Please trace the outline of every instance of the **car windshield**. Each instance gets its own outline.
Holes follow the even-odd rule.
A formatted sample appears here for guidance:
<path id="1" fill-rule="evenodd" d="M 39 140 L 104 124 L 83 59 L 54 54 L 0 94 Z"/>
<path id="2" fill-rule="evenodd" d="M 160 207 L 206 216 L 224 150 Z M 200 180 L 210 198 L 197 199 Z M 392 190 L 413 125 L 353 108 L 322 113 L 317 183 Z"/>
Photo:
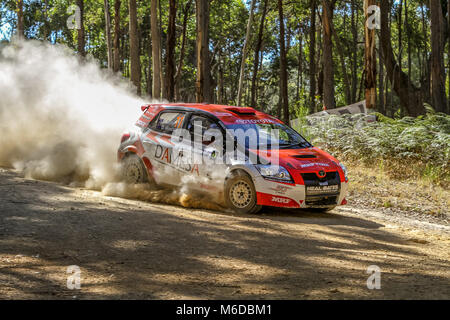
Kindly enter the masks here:
<path id="1" fill-rule="evenodd" d="M 278 148 L 282 149 L 295 148 L 307 148 L 312 146 L 310 143 L 294 130 L 284 124 L 275 122 L 270 122 L 270 123 L 261 121 L 261 123 L 256 121 L 253 123 L 248 123 L 232 124 L 226 125 L 227 128 L 241 144 L 245 138 L 245 147 L 248 148 L 257 147 L 261 149 L 271 149 Z M 256 136 L 256 141 L 250 141 L 255 138 Z"/>

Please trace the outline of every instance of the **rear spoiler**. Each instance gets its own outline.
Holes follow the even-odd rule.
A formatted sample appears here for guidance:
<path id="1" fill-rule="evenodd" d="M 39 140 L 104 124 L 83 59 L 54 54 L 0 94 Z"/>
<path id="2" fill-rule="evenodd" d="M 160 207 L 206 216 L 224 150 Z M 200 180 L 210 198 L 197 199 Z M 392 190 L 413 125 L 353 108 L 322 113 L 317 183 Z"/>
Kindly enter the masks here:
<path id="1" fill-rule="evenodd" d="M 160 106 L 165 104 L 159 103 L 151 103 L 153 104 L 142 105 L 141 108 L 142 112 L 144 112 L 150 108 L 151 107 Z"/>

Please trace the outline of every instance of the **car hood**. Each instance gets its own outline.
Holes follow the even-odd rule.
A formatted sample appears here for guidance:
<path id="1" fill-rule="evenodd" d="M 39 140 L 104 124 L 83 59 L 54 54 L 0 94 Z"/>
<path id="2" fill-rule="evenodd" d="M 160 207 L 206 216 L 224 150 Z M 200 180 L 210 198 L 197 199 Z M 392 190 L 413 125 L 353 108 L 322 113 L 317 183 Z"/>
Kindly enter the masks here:
<path id="1" fill-rule="evenodd" d="M 340 168 L 338 160 L 326 152 L 316 147 L 309 147 L 311 148 L 297 149 L 284 149 L 276 150 L 278 153 L 278 163 L 290 171 L 293 170 L 298 170 L 306 172 L 313 172 L 321 170 L 329 171 L 334 170 L 339 170 Z M 276 151 L 259 150 L 259 151 L 254 150 L 254 152 L 258 154 L 258 156 L 268 162 L 274 163 L 274 158 L 276 162 L 276 156 L 272 153 Z"/>

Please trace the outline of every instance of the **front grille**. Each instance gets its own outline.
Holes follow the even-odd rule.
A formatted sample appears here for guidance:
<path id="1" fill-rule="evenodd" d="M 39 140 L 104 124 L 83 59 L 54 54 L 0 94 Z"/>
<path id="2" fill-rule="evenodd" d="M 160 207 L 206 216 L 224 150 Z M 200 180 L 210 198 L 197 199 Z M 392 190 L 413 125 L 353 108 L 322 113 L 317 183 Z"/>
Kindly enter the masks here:
<path id="1" fill-rule="evenodd" d="M 306 189 L 306 193 L 305 204 L 312 207 L 317 206 L 323 206 L 336 205 L 340 191 L 340 177 L 337 171 L 327 172 L 324 178 L 319 178 L 315 172 L 305 173 L 301 174 L 305 184 Z M 326 189 L 330 189 L 329 186 L 338 186 L 336 190 L 331 191 Z"/>
<path id="2" fill-rule="evenodd" d="M 325 177 L 321 178 L 319 178 L 315 172 L 305 173 L 301 174 L 304 181 L 305 185 L 318 185 L 321 183 L 328 182 L 329 185 L 336 184 L 340 184 L 339 173 L 336 171 L 332 172 L 326 172 L 326 173 Z"/>

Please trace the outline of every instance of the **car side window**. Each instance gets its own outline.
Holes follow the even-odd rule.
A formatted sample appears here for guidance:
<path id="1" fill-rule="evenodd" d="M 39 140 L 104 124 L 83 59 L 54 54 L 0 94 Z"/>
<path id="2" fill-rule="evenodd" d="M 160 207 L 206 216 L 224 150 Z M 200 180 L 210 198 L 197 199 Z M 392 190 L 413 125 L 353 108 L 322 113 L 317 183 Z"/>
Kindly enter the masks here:
<path id="1" fill-rule="evenodd" d="M 184 121 L 185 117 L 185 113 L 181 112 L 162 112 L 156 120 L 151 123 L 150 128 L 153 130 L 169 134 L 172 134 L 175 129 L 182 128 Z"/>
<path id="2" fill-rule="evenodd" d="M 220 129 L 219 125 L 213 120 L 206 117 L 201 116 L 197 115 L 193 115 L 190 119 L 187 127 L 192 136 L 192 140 L 197 139 L 203 142 L 204 145 L 207 145 L 211 143 L 211 141 L 203 141 L 203 138 L 206 131 L 210 129 Z"/>

